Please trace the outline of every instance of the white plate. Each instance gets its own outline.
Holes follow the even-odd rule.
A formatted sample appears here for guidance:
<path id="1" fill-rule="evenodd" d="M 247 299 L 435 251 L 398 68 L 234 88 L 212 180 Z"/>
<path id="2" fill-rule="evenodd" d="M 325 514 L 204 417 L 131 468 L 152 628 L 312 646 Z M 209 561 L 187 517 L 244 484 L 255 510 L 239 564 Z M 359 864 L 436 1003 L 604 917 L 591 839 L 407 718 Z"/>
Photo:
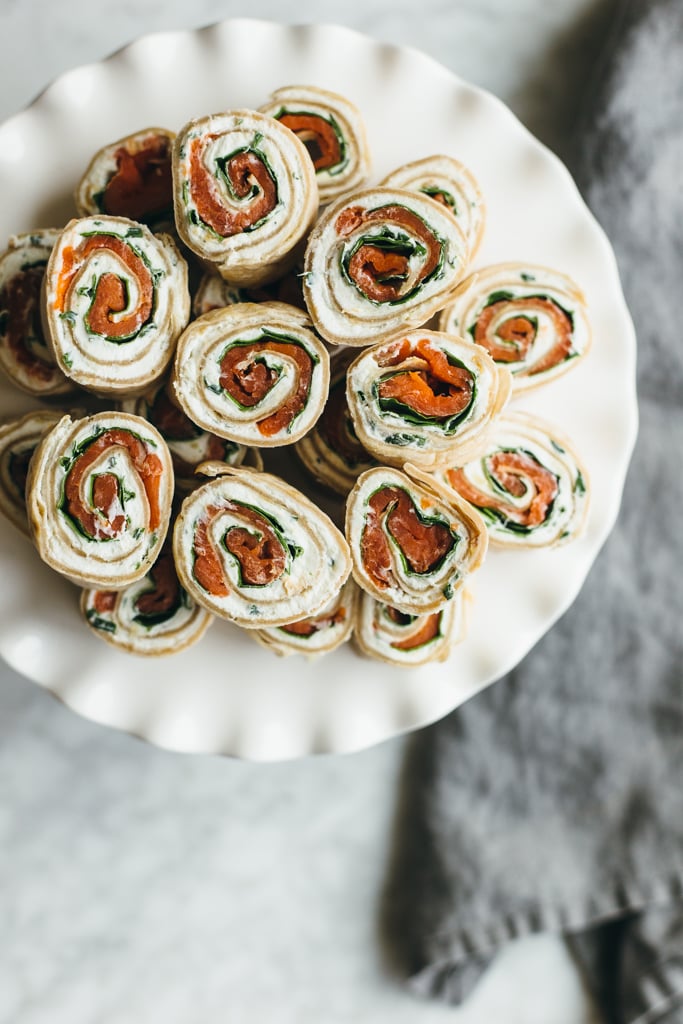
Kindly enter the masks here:
<path id="1" fill-rule="evenodd" d="M 11 666 L 50 690 L 79 713 L 171 749 L 229 754 L 256 760 L 288 759 L 312 753 L 354 751 L 441 717 L 517 664 L 575 598 L 597 553 L 613 525 L 636 432 L 635 337 L 622 294 L 612 250 L 562 164 L 528 133 L 500 101 L 463 81 L 425 55 L 406 48 L 383 45 L 347 29 L 323 26 L 287 27 L 257 21 L 231 20 L 200 31 L 147 35 L 105 61 L 65 73 L 27 109 L 0 127 L 0 245 L 11 232 L 62 224 L 73 212 L 71 192 L 93 152 L 105 143 L 150 123 L 177 129 L 190 117 L 231 107 L 260 105 L 274 88 L 292 83 L 312 83 L 347 94 L 362 109 L 368 124 L 375 180 L 400 164 L 438 151 L 453 154 L 471 167 L 483 187 L 488 209 L 487 229 L 477 264 L 513 259 L 547 264 L 572 275 L 586 292 L 594 329 L 594 345 L 588 358 L 573 371 L 515 404 L 547 416 L 572 438 L 587 464 L 592 485 L 592 502 L 585 537 L 557 551 L 491 552 L 472 586 L 475 599 L 468 636 L 445 664 L 403 671 L 362 659 L 349 645 L 318 662 L 276 658 L 235 628 L 218 621 L 196 647 L 172 658 L 144 659 L 118 653 L 92 636 L 79 620 L 76 590 L 51 572 L 8 524 L 0 523 L 0 652 Z M 23 411 L 30 404 L 3 381 L 0 388 L 3 415 Z"/>

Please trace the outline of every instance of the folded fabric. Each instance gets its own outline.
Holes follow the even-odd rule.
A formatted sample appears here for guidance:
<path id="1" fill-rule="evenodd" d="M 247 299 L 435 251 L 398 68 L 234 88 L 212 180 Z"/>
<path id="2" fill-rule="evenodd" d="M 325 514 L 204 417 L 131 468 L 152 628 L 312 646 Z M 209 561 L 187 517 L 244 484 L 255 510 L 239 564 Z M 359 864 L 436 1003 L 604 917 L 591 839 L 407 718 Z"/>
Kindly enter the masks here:
<path id="1" fill-rule="evenodd" d="M 683 351 L 677 326 L 683 268 L 683 6 L 679 0 L 634 0 L 623 8 L 577 139 L 573 169 L 587 199 L 615 245 L 627 298 L 638 330 L 641 429 L 617 525 L 574 606 L 516 670 L 438 724 L 418 735 L 410 749 L 398 827 L 400 837 L 385 893 L 385 932 L 417 990 L 456 1002 L 466 996 L 497 949 L 515 936 L 548 929 L 568 933 L 611 1021 L 683 1020 L 683 557 L 679 512 L 683 498 Z"/>

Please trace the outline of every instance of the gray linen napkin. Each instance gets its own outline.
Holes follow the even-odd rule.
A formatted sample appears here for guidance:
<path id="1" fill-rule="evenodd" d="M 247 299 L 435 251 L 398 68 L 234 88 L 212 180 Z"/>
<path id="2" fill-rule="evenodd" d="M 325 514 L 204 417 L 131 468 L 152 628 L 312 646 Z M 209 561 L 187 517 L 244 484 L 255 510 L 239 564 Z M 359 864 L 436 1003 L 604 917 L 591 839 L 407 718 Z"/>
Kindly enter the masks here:
<path id="1" fill-rule="evenodd" d="M 683 345 L 680 312 L 683 296 L 683 0 L 635 0 L 624 7 L 578 137 L 573 169 L 588 201 L 613 241 L 639 340 L 640 437 L 627 482 L 620 519 L 575 605 L 514 672 L 414 739 L 405 768 L 396 847 L 384 898 L 383 931 L 416 989 L 457 1002 L 466 996 L 495 951 L 510 938 L 547 929 L 578 934 L 573 946 L 595 984 L 610 1021 L 682 1020 L 683 974 Z"/>

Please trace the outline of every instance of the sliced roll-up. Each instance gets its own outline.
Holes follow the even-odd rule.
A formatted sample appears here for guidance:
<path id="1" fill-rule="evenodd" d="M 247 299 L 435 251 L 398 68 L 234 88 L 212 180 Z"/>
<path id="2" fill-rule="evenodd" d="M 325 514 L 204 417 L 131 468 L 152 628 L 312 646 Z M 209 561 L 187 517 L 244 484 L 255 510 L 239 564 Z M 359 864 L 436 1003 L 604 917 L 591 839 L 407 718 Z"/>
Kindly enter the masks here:
<path id="1" fill-rule="evenodd" d="M 74 390 L 75 386 L 56 364 L 54 355 L 46 340 L 40 315 L 42 285 L 48 260 L 59 235 L 59 231 L 48 229 L 10 237 L 8 249 L 0 255 L 0 365 L 12 382 L 25 391 L 40 397 L 66 393 Z"/>
<path id="2" fill-rule="evenodd" d="M 74 421 L 68 416 L 63 417 L 38 446 L 30 463 L 26 497 L 31 536 L 41 557 L 50 567 L 83 587 L 120 589 L 142 578 L 158 556 L 168 529 L 174 485 L 171 456 L 161 434 L 149 423 L 139 417 L 121 412 L 105 412 Z"/>
<path id="3" fill-rule="evenodd" d="M 378 467 L 362 474 L 348 499 L 346 513 L 346 534 L 351 551 L 354 577 L 361 588 L 373 597 L 405 613 L 419 615 L 437 611 L 448 603 L 464 584 L 469 575 L 481 565 L 487 549 L 487 531 L 481 516 L 456 495 L 446 494 L 430 477 L 410 466 L 411 476 L 390 467 Z"/>
<path id="4" fill-rule="evenodd" d="M 29 536 L 26 508 L 26 484 L 30 462 L 36 448 L 46 433 L 50 431 L 62 417 L 62 412 L 43 410 L 31 412 L 19 419 L 0 426 L 0 512 L 18 529 L 25 535 Z"/>
<path id="5" fill-rule="evenodd" d="M 399 666 L 415 666 L 434 661 L 445 661 L 453 646 L 462 640 L 466 632 L 467 590 L 461 590 L 445 606 L 437 611 L 418 615 L 405 613 L 363 592 L 357 606 L 354 639 L 361 651 L 371 658 Z"/>
<path id="6" fill-rule="evenodd" d="M 198 482 L 195 474 L 198 466 L 207 461 L 221 461 L 233 466 L 239 466 L 245 463 L 262 469 L 262 459 L 257 451 L 205 431 L 190 420 L 178 403 L 170 381 L 155 384 L 141 396 L 121 402 L 121 410 L 141 417 L 154 425 L 166 442 L 172 458 L 176 486 L 184 489 L 197 487 Z"/>
<path id="7" fill-rule="evenodd" d="M 350 366 L 347 375 L 347 400 L 358 440 L 378 461 L 401 467 L 407 461 L 428 470 L 441 465 L 453 464 L 454 458 L 466 460 L 483 447 L 492 423 L 504 407 L 510 395 L 511 379 L 507 370 L 499 367 L 482 348 L 455 336 L 433 331 L 413 331 L 396 340 L 379 344 L 363 351 Z"/>
<path id="8" fill-rule="evenodd" d="M 460 224 L 467 240 L 469 260 L 474 258 L 483 237 L 486 216 L 483 197 L 477 181 L 471 171 L 459 161 L 447 155 L 433 155 L 399 167 L 380 182 L 381 186 L 403 188 L 418 191 L 429 196 L 450 209 Z"/>
<path id="9" fill-rule="evenodd" d="M 364 123 L 360 111 L 352 102 L 339 94 L 312 86 L 291 86 L 274 91 L 267 103 L 260 108 L 262 112 L 275 118 L 297 135 L 307 148 L 314 165 L 321 203 L 327 203 L 362 185 L 369 175 L 371 161 Z"/>
<path id="10" fill-rule="evenodd" d="M 175 133 L 162 128 L 151 127 L 134 133 L 105 146 L 94 155 L 76 190 L 75 201 L 79 216 L 83 217 L 100 214 L 125 217 L 148 225 L 155 230 L 173 228 L 173 193 L 171 155 Z"/>
<path id="11" fill-rule="evenodd" d="M 484 347 L 495 361 L 508 367 L 513 376 L 513 387 L 516 392 L 532 388 L 558 376 L 577 364 L 589 352 L 591 333 L 584 296 L 578 287 L 568 276 L 549 268 L 519 263 L 504 263 L 477 270 L 461 284 L 453 300 L 441 315 L 439 325 L 441 330 L 462 335 Z"/>
<path id="12" fill-rule="evenodd" d="M 313 164 L 303 143 L 278 121 L 261 113 L 244 109 L 204 117 L 188 122 L 175 141 L 173 164 L 175 214 L 178 233 L 191 250 L 214 266 L 225 279 L 236 285 L 253 287 L 281 277 L 297 258 L 297 244 L 304 238 L 317 213 L 318 193 Z"/>
<path id="13" fill-rule="evenodd" d="M 334 650 L 349 639 L 354 628 L 355 612 L 358 590 L 353 580 L 349 578 L 342 588 L 321 611 L 315 615 L 296 622 L 261 630 L 254 630 L 253 635 L 263 646 L 280 656 L 287 656 L 293 654 L 302 654 L 309 658 L 315 658 Z"/>
<path id="14" fill-rule="evenodd" d="M 174 529 L 174 557 L 181 582 L 198 602 L 215 614 L 250 629 L 282 625 L 315 615 L 337 594 L 350 573 L 351 561 L 345 538 L 320 509 L 296 489 L 270 474 L 209 464 L 203 468 L 206 475 L 220 474 L 190 494 L 184 501 Z"/>
<path id="15" fill-rule="evenodd" d="M 170 235 L 153 235 L 146 226 L 123 218 L 102 216 L 70 221 L 54 247 L 45 275 L 44 319 L 56 360 L 70 379 L 89 390 L 108 395 L 139 393 L 162 375 L 172 357 L 178 337 L 189 319 L 190 303 L 187 280 L 187 267 Z"/>
<path id="16" fill-rule="evenodd" d="M 348 406 L 346 394 L 347 368 L 354 359 L 357 349 L 336 352 L 331 358 L 329 395 L 323 412 L 315 425 L 295 446 L 296 453 L 306 469 L 320 484 L 345 497 L 354 485 L 359 475 L 377 463 L 359 441 Z"/>
<path id="17" fill-rule="evenodd" d="M 316 421 L 324 408 L 329 386 L 329 357 L 324 344 L 315 333 L 307 313 L 281 303 L 241 303 L 208 313 L 192 322 L 179 340 L 174 367 L 174 386 L 178 401 L 192 421 L 204 429 L 238 443 L 270 447 L 293 443 L 304 435 Z"/>
<path id="18" fill-rule="evenodd" d="M 114 646 L 133 654 L 148 656 L 156 656 L 176 653 L 194 644 L 202 637 L 213 620 L 213 616 L 193 600 L 178 580 L 171 549 L 167 544 L 157 560 L 142 579 L 120 590 L 86 589 L 81 594 L 81 610 L 87 624 L 96 635 Z"/>
<path id="19" fill-rule="evenodd" d="M 460 226 L 450 210 L 423 194 L 395 188 L 374 188 L 353 193 L 339 200 L 327 209 L 310 235 L 304 262 L 304 295 L 308 309 L 319 333 L 330 343 L 363 346 L 393 337 L 412 327 L 418 327 L 447 303 L 463 275 L 467 258 L 467 242 Z"/>
<path id="20" fill-rule="evenodd" d="M 542 547 L 563 543 L 577 536 L 583 528 L 588 504 L 588 480 L 586 471 L 570 444 L 554 426 L 537 417 L 518 412 L 504 416 L 497 422 L 483 455 L 463 465 L 440 469 L 436 478 L 477 509 L 486 522 L 492 544 L 514 547 Z"/>
<path id="21" fill-rule="evenodd" d="M 301 276 L 296 267 L 281 278 L 260 287 L 250 288 L 235 287 L 213 272 L 207 272 L 201 279 L 192 303 L 192 311 L 195 318 L 213 310 L 223 308 L 229 305 L 248 302 L 255 303 L 277 301 L 305 310 L 301 280 Z"/>

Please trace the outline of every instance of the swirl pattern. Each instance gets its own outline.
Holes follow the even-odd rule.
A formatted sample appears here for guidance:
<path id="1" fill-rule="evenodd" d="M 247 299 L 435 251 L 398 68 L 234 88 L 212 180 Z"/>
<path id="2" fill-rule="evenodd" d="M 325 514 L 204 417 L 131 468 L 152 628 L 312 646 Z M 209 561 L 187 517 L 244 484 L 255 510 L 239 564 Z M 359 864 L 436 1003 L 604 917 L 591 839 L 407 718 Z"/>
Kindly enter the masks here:
<path id="1" fill-rule="evenodd" d="M 173 494 L 173 472 L 170 454 L 161 435 L 150 423 L 130 414 L 106 412 L 75 421 L 65 415 L 40 444 L 31 461 L 27 484 L 27 505 L 31 534 L 41 558 L 52 568 L 83 586 L 120 589 L 143 577 L 157 557 L 168 528 Z"/>
<path id="2" fill-rule="evenodd" d="M 588 502 L 587 473 L 570 445 L 553 426 L 538 418 L 516 412 L 499 420 L 483 454 L 467 464 L 440 470 L 436 478 L 477 509 L 486 521 L 492 543 L 517 547 L 542 547 L 566 542 L 579 534 L 585 520 Z"/>
<path id="3" fill-rule="evenodd" d="M 394 469 L 379 467 L 363 474 L 348 498 L 346 516 L 346 534 L 352 554 L 354 579 L 367 593 L 405 613 L 419 615 L 437 611 L 451 600 L 470 574 L 482 563 L 487 547 L 486 528 L 479 514 L 455 496 L 451 499 L 438 491 L 429 476 L 411 468 L 413 475 L 420 475 L 420 484 L 406 474 Z"/>
<path id="4" fill-rule="evenodd" d="M 62 417 L 62 412 L 42 410 L 29 413 L 18 420 L 0 426 L 0 512 L 18 529 L 25 535 L 29 536 L 26 508 L 26 485 L 30 462 L 36 448 L 46 433 L 50 431 Z"/>
<path id="5" fill-rule="evenodd" d="M 255 287 L 282 276 L 296 259 L 295 247 L 307 232 L 317 212 L 318 194 L 314 167 L 303 143 L 278 121 L 263 114 L 247 110 L 238 110 L 194 120 L 185 126 L 176 140 L 173 164 L 176 224 L 182 239 L 197 255 L 212 263 L 225 279 L 238 286 Z"/>
<path id="6" fill-rule="evenodd" d="M 440 610 L 420 615 L 408 614 L 372 597 L 364 592 L 358 603 L 354 639 L 361 651 L 369 657 L 399 666 L 416 666 L 430 662 L 446 660 L 453 646 L 464 638 L 466 626 L 466 608 L 468 593 L 463 589 Z"/>
<path id="7" fill-rule="evenodd" d="M 176 653 L 198 642 L 214 618 L 193 600 L 178 580 L 170 547 L 166 545 L 159 557 L 143 578 L 121 590 L 83 590 L 81 598 L 81 610 L 86 622 L 95 635 L 121 649 L 138 655 L 155 656 Z"/>
<path id="8" fill-rule="evenodd" d="M 355 608 L 358 590 L 353 580 L 349 578 L 342 588 L 322 610 L 315 615 L 296 622 L 261 630 L 254 630 L 253 635 L 263 646 L 280 656 L 299 654 L 312 659 L 332 651 L 348 640 L 354 628 Z"/>
<path id="9" fill-rule="evenodd" d="M 48 260 L 59 235 L 55 230 L 38 230 L 33 232 L 12 237 L 7 250 L 0 255 L 0 365 L 12 382 L 25 391 L 40 397 L 66 393 L 74 390 L 74 385 L 56 364 L 54 356 L 46 341 L 40 314 L 40 300 L 43 281 Z"/>
<path id="10" fill-rule="evenodd" d="M 53 250 L 46 272 L 45 318 L 54 354 L 66 374 L 79 385 L 103 394 L 138 393 L 163 374 L 173 354 L 177 338 L 189 319 L 189 297 L 186 265 L 169 235 L 153 235 L 147 227 L 122 218 L 94 217 L 69 222 Z"/>
<path id="11" fill-rule="evenodd" d="M 174 387 L 179 403 L 193 422 L 212 433 L 240 443 L 271 447 L 292 443 L 305 434 L 316 421 L 325 404 L 329 385 L 329 358 L 325 346 L 312 329 L 312 324 L 305 313 L 281 303 L 244 303 L 211 312 L 193 322 L 181 337 L 175 358 Z"/>
<path id="12" fill-rule="evenodd" d="M 558 376 L 577 364 L 589 351 L 591 336 L 585 300 L 577 285 L 568 276 L 547 268 L 506 262 L 477 271 L 461 284 L 453 301 L 441 314 L 439 329 L 460 334 L 485 348 L 496 362 L 507 366 L 513 375 L 513 387 L 516 392 L 532 388 Z"/>
<path id="13" fill-rule="evenodd" d="M 362 346 L 393 337 L 412 327 L 419 326 L 447 302 L 464 273 L 468 247 L 459 224 L 448 209 L 426 196 L 400 189 L 376 188 L 353 193 L 339 200 L 323 214 L 310 236 L 305 256 L 304 295 L 308 309 L 320 334 L 330 343 Z"/>
<path id="14" fill-rule="evenodd" d="M 296 134 L 306 147 L 314 164 L 321 203 L 327 203 L 362 185 L 370 172 L 370 155 L 363 120 L 357 107 L 346 98 L 335 93 L 311 86 L 291 86 L 275 91 L 267 103 L 259 109 L 264 113 L 273 117 Z"/>
<path id="15" fill-rule="evenodd" d="M 508 401 L 511 382 L 508 371 L 499 368 L 482 348 L 459 338 L 436 332 L 423 330 L 410 333 L 397 340 L 373 346 L 358 356 L 349 368 L 347 378 L 347 401 L 358 439 L 379 461 L 399 467 L 408 461 L 427 470 L 453 461 L 461 451 L 465 457 L 482 447 L 491 424 Z"/>
<path id="16" fill-rule="evenodd" d="M 184 500 L 174 531 L 174 555 L 181 582 L 199 603 L 217 615 L 252 629 L 283 625 L 317 614 L 338 592 L 351 571 L 347 543 L 325 514 L 303 495 L 277 477 L 248 470 L 206 466 L 207 473 L 216 472 L 223 474 L 201 486 Z"/>

